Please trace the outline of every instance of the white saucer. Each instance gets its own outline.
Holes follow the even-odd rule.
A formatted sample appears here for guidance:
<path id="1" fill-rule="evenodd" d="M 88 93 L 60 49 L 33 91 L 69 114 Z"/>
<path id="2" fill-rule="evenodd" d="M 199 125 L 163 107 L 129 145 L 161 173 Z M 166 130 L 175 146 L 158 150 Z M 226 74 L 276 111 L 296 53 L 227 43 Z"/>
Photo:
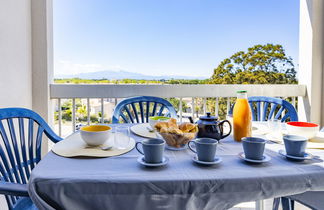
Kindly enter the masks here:
<path id="1" fill-rule="evenodd" d="M 144 157 L 145 156 L 141 156 L 136 160 L 142 165 L 152 167 L 157 167 L 166 165 L 169 161 L 169 158 L 164 156 L 161 163 L 149 163 L 145 162 Z"/>
<path id="2" fill-rule="evenodd" d="M 261 160 L 250 159 L 246 158 L 244 152 L 242 152 L 238 154 L 240 158 L 248 162 L 257 163 L 263 163 L 267 162 L 271 160 L 271 157 L 267 155 L 264 154 L 263 157 L 263 159 Z"/>
<path id="3" fill-rule="evenodd" d="M 195 155 L 192 159 L 193 161 L 199 164 L 206 165 L 214 165 L 222 162 L 222 158 L 220 157 L 215 157 L 214 161 L 210 162 L 202 161 L 198 160 L 198 157 L 196 156 Z"/>
<path id="4" fill-rule="evenodd" d="M 279 150 L 279 154 L 287 158 L 288 158 L 296 160 L 309 160 L 314 158 L 314 156 L 312 154 L 308 153 L 304 153 L 304 157 L 295 156 L 287 155 L 285 150 Z"/>
<path id="5" fill-rule="evenodd" d="M 173 147 L 166 144 L 165 147 L 167 150 L 178 151 L 184 150 L 187 149 L 186 145 L 183 146 L 178 148 L 177 147 Z"/>

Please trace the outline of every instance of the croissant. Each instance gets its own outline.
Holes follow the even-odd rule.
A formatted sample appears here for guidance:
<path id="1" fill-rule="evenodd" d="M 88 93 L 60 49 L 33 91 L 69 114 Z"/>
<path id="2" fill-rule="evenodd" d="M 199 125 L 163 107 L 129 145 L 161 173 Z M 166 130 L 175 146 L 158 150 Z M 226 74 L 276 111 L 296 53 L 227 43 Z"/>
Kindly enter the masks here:
<path id="1" fill-rule="evenodd" d="M 179 127 L 177 125 L 177 120 L 173 118 L 171 118 L 168 122 L 168 127 L 177 127 L 175 128 Z"/>
<path id="2" fill-rule="evenodd" d="M 168 133 L 179 134 L 177 135 L 182 135 L 183 133 L 179 128 L 175 127 L 171 127 L 169 128 L 168 129 Z"/>
<path id="3" fill-rule="evenodd" d="M 154 127 L 159 131 L 163 128 L 167 129 L 169 126 L 168 127 L 168 122 L 159 122 L 157 123 L 156 123 Z"/>
<path id="4" fill-rule="evenodd" d="M 186 122 L 184 123 L 183 123 L 179 125 L 179 129 L 186 133 L 190 132 L 190 131 L 195 129 L 196 127 L 196 125 L 191 123 Z"/>

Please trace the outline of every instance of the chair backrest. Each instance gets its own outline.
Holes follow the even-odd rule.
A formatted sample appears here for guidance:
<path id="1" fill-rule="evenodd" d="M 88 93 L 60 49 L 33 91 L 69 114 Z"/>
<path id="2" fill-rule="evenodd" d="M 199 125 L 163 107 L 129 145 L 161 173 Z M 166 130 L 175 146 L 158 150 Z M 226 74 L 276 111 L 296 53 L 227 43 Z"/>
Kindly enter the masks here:
<path id="1" fill-rule="evenodd" d="M 282 123 L 283 122 L 288 121 L 298 121 L 298 116 L 296 111 L 292 104 L 291 105 L 288 101 L 278 98 L 254 96 L 256 97 L 250 97 L 248 98 L 249 102 L 251 108 L 253 121 L 265 121 L 269 119 L 280 119 Z M 263 103 L 263 107 L 261 109 L 261 103 Z"/>
<path id="2" fill-rule="evenodd" d="M 174 118 L 178 118 L 175 110 L 171 103 L 166 100 L 162 98 L 150 96 L 140 96 L 138 97 L 134 97 L 125 99 L 118 103 L 114 110 L 112 122 L 115 123 L 123 122 L 126 123 L 144 123 L 148 122 L 148 118 L 151 116 L 168 116 Z"/>
<path id="3" fill-rule="evenodd" d="M 265 121 L 269 119 L 280 119 L 282 123 L 283 122 L 288 121 L 298 121 L 298 115 L 295 108 L 287 101 L 279 98 L 269 97 L 257 96 L 253 96 L 255 97 L 250 97 L 248 98 L 252 114 L 252 120 L 255 121 Z M 233 112 L 234 103 L 230 110 L 229 113 L 230 114 L 234 113 Z M 263 103 L 263 108 L 261 107 L 261 103 Z M 282 116 L 283 112 L 285 114 Z"/>
<path id="4" fill-rule="evenodd" d="M 22 108 L 4 108 L 0 110 L 0 180 L 13 183 L 26 184 L 30 176 L 31 171 L 40 160 L 41 158 L 41 149 L 43 133 L 52 141 L 55 143 L 63 139 L 61 137 L 57 136 L 44 120 L 36 113 L 28 109 Z M 12 207 L 20 197 L 10 196 L 5 196 L 10 208 Z"/>

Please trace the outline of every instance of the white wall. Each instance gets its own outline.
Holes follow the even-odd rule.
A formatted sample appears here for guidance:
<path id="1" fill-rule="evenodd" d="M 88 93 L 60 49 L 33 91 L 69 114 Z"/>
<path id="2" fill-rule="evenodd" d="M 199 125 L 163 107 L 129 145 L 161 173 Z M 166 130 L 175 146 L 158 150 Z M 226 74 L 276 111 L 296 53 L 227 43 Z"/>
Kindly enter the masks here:
<path id="1" fill-rule="evenodd" d="M 0 108 L 7 107 L 23 107 L 32 108 L 32 78 L 31 55 L 31 13 L 30 0 L 0 0 Z"/>
<path id="2" fill-rule="evenodd" d="M 299 52 L 299 83 L 307 85 L 307 97 L 300 101 L 298 108 L 300 120 L 318 123 L 324 126 L 324 113 L 323 108 L 324 94 L 323 90 L 324 86 L 323 73 L 323 64 L 324 54 L 323 50 L 324 40 L 324 35 L 323 31 L 324 27 L 323 21 L 324 15 L 324 0 L 300 0 L 300 29 Z"/>

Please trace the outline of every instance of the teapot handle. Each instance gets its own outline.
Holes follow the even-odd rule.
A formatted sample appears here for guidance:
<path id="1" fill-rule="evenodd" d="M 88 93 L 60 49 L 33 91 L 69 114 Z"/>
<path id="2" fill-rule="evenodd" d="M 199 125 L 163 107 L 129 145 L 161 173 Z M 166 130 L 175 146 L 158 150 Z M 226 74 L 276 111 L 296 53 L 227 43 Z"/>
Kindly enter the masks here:
<path id="1" fill-rule="evenodd" d="M 221 132 L 221 139 L 222 139 L 230 135 L 232 130 L 232 126 L 230 122 L 228 120 L 224 120 L 222 121 L 218 124 L 219 126 L 219 128 Z M 224 123 L 228 123 L 230 129 L 228 133 L 227 134 L 223 134 L 223 125 Z"/>

